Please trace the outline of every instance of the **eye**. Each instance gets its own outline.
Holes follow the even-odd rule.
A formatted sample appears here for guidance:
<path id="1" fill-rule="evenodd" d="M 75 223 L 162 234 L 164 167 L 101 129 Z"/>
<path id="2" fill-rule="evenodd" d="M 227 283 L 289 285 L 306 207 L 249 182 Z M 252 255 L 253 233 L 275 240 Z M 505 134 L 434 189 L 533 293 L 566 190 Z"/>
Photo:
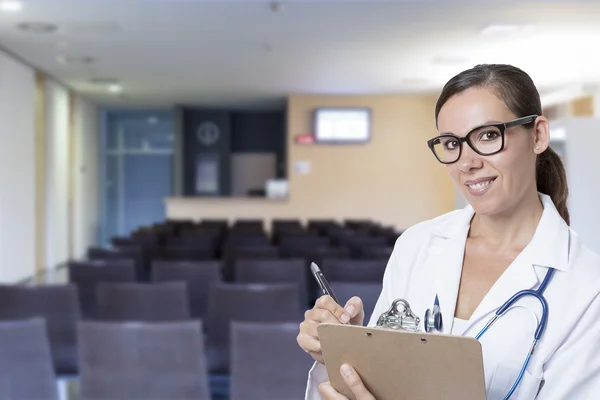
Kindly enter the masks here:
<path id="1" fill-rule="evenodd" d="M 450 150 L 454 150 L 459 147 L 458 141 L 453 139 L 449 139 L 443 143 L 445 149 Z"/>
<path id="2" fill-rule="evenodd" d="M 479 134 L 479 140 L 488 141 L 494 140 L 500 137 L 500 133 L 498 131 L 492 130 L 486 130 L 488 131 L 484 131 Z"/>

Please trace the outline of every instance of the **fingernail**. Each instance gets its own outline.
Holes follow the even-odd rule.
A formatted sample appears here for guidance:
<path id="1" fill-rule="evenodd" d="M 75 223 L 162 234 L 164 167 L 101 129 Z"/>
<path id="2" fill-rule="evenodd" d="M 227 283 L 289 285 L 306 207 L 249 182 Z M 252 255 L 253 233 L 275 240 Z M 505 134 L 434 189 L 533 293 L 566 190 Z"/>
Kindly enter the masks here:
<path id="1" fill-rule="evenodd" d="M 354 315 L 355 309 L 355 307 L 351 305 L 349 306 L 344 310 L 350 315 Z"/>
<path id="2" fill-rule="evenodd" d="M 349 365 L 345 364 L 344 363 L 341 367 L 341 371 L 344 376 L 348 377 L 352 374 L 352 370 Z"/>
<path id="3" fill-rule="evenodd" d="M 343 314 L 340 319 L 342 323 L 347 323 L 350 319 L 350 318 L 347 314 Z"/>

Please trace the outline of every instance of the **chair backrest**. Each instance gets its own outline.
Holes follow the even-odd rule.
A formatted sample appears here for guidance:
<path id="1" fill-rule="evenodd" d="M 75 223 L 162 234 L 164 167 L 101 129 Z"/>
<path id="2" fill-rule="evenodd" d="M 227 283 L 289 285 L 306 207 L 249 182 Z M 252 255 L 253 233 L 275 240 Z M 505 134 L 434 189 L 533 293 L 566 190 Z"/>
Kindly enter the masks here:
<path id="1" fill-rule="evenodd" d="M 187 284 L 183 282 L 165 282 L 161 283 L 99 283 L 97 289 L 98 319 L 104 321 L 136 321 L 140 322 L 169 321 L 181 321 L 190 319 L 189 303 L 187 291 Z"/>
<path id="2" fill-rule="evenodd" d="M 393 251 L 393 246 L 389 246 L 373 246 L 362 248 L 360 250 L 360 258 L 365 259 L 380 259 L 389 260 Z"/>
<path id="3" fill-rule="evenodd" d="M 58 399 L 58 394 L 55 375 L 53 368 L 45 323 L 41 317 L 26 320 L 0 322 L 0 399 L 44 399 L 53 400 Z"/>
<path id="4" fill-rule="evenodd" d="M 214 372 L 220 372 L 227 371 L 229 363 L 230 323 L 234 321 L 265 322 L 299 322 L 301 318 L 298 287 L 294 284 L 234 284 L 223 283 L 211 286 L 207 319 L 208 343 L 210 370 Z"/>
<path id="5" fill-rule="evenodd" d="M 35 317 L 44 318 L 54 367 L 58 375 L 77 373 L 76 340 L 76 325 L 80 318 L 80 309 L 76 286 L 71 284 L 65 285 L 31 286 L 0 285 L 0 320 L 6 320 L 27 319 Z"/>
<path id="6" fill-rule="evenodd" d="M 267 399 L 288 400 L 294 400 L 303 398 L 306 385 L 306 374 L 313 362 L 312 358 L 305 353 L 297 344 L 298 324 L 294 323 L 261 323 L 233 322 L 231 337 L 231 381 L 230 400 L 263 400 Z"/>
<path id="7" fill-rule="evenodd" d="M 382 289 L 382 282 L 377 283 L 373 282 L 338 282 L 332 281 L 330 283 L 333 291 L 340 302 L 344 305 L 351 297 L 356 296 L 360 297 L 362 301 L 365 314 L 364 322 L 363 325 L 366 325 L 369 321 Z"/>
<path id="8" fill-rule="evenodd" d="M 152 250 L 149 256 L 151 261 L 194 261 L 213 260 L 216 256 L 216 249 L 213 247 L 191 247 L 187 245 L 169 245 L 165 247 L 159 247 Z"/>
<path id="9" fill-rule="evenodd" d="M 223 269 L 224 281 L 231 281 L 235 280 L 235 263 L 237 260 L 248 259 L 275 259 L 279 258 L 280 252 L 278 247 L 270 245 L 242 245 L 238 246 L 233 246 L 227 247 L 222 249 Z"/>
<path id="10" fill-rule="evenodd" d="M 79 396 L 80 400 L 117 399 L 153 399 L 210 400 L 210 394 L 205 359 L 201 322 L 197 321 L 154 323 L 115 323 L 86 321 L 81 323 L 78 327 L 80 375 L 80 391 Z"/>
<path id="11" fill-rule="evenodd" d="M 281 238 L 280 245 L 283 252 L 287 252 L 295 248 L 307 248 L 322 247 L 329 246 L 331 242 L 330 238 L 322 236 L 306 236 L 285 236 Z"/>
<path id="12" fill-rule="evenodd" d="M 79 299 L 81 306 L 82 318 L 87 319 L 91 319 L 95 318 L 97 313 L 96 292 L 96 287 L 99 282 L 136 282 L 136 273 L 134 261 L 129 260 L 100 260 L 98 261 L 75 261 L 69 262 L 68 268 L 69 272 L 69 282 L 74 283 L 78 288 Z"/>
<path id="13" fill-rule="evenodd" d="M 154 261 L 152 264 L 152 280 L 156 282 L 185 281 L 187 284 L 191 318 L 205 320 L 208 307 L 209 289 L 211 285 L 222 281 L 221 272 L 221 265 L 220 261 L 204 261 L 188 262 L 166 261 Z"/>
<path id="14" fill-rule="evenodd" d="M 237 260 L 235 266 L 235 281 L 238 283 L 294 283 L 298 285 L 300 300 L 302 306 L 306 305 L 308 301 L 308 291 L 307 280 L 309 271 L 304 260 L 300 259 L 285 259 L 271 260 L 266 259 L 262 260 Z"/>
<path id="15" fill-rule="evenodd" d="M 325 259 L 323 262 L 323 271 L 328 280 L 342 282 L 373 282 L 380 283 L 382 282 L 387 263 L 385 259 L 365 260 L 351 260 Z"/>
<path id="16" fill-rule="evenodd" d="M 136 273 L 136 278 L 140 280 L 144 280 L 146 273 L 146 263 L 144 249 L 142 246 L 137 246 L 121 246 L 114 248 L 92 247 L 88 248 L 87 255 L 89 259 L 96 260 L 133 260 Z"/>

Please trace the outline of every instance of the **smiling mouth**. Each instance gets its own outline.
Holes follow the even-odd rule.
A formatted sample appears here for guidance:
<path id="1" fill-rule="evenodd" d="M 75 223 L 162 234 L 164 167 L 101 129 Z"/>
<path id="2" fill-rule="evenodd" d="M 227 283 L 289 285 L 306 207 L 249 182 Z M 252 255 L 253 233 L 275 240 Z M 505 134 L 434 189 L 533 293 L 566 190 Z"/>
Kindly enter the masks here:
<path id="1" fill-rule="evenodd" d="M 476 183 L 472 184 L 468 184 L 465 186 L 468 186 L 471 190 L 476 191 L 481 191 L 487 188 L 495 179 L 496 178 L 493 178 L 486 181 Z"/>

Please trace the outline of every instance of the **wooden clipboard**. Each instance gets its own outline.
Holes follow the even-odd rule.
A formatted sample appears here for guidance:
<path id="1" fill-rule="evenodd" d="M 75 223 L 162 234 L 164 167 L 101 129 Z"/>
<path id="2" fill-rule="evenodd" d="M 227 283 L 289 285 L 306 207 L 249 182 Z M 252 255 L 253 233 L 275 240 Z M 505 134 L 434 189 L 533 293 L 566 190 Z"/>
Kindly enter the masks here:
<path id="1" fill-rule="evenodd" d="M 340 375 L 340 366 L 344 363 L 351 364 L 361 377 L 365 385 L 377 400 L 486 400 L 486 393 L 481 344 L 473 338 L 439 334 L 419 333 L 378 328 L 333 324 L 320 324 L 317 329 L 330 382 L 336 390 L 350 399 L 356 399 Z"/>

